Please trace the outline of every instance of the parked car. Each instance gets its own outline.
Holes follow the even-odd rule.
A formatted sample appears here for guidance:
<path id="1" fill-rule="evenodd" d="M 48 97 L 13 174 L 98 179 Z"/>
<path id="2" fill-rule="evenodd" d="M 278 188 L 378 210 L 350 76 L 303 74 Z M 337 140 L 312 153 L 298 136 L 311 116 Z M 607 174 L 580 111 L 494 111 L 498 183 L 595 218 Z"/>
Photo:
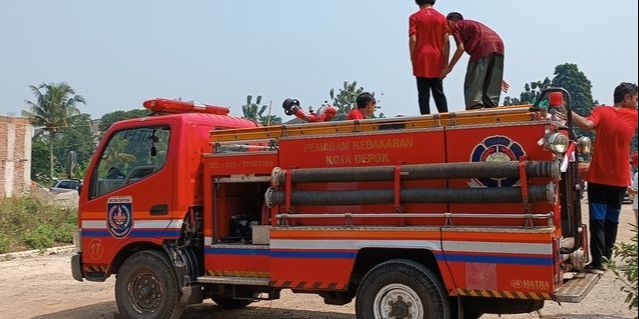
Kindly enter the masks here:
<path id="1" fill-rule="evenodd" d="M 54 181 L 53 185 L 49 188 L 49 191 L 56 194 L 65 192 L 76 191 L 80 190 L 80 189 L 82 185 L 82 181 L 73 179 L 62 179 L 60 180 Z"/>

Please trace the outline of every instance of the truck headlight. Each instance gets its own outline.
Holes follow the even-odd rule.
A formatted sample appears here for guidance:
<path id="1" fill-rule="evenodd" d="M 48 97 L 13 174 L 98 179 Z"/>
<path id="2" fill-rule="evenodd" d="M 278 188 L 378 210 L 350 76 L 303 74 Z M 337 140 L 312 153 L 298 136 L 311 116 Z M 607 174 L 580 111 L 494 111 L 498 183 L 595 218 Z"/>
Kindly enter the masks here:
<path id="1" fill-rule="evenodd" d="M 73 234 L 73 243 L 75 246 L 76 253 L 82 253 L 82 229 L 76 229 L 74 233 Z"/>
<path id="2" fill-rule="evenodd" d="M 585 154 L 590 154 L 592 149 L 592 142 L 590 138 L 585 136 L 581 137 L 577 140 L 577 146 L 580 153 Z"/>
<path id="3" fill-rule="evenodd" d="M 566 152 L 569 146 L 569 140 L 567 136 L 563 134 L 559 133 L 553 133 L 546 136 L 545 144 L 547 148 L 557 154 L 562 154 Z"/>

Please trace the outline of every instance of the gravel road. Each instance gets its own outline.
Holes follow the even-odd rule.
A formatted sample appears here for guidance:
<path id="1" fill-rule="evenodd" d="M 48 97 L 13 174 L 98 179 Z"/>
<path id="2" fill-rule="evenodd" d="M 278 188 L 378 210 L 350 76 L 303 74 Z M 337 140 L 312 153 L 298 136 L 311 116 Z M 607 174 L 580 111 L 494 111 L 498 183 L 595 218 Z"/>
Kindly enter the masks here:
<path id="1" fill-rule="evenodd" d="M 12 319 L 27 318 L 50 319 L 84 319 L 117 318 L 117 308 L 114 301 L 114 277 L 103 283 L 80 283 L 72 279 L 69 265 L 70 253 L 45 256 L 35 256 L 4 261 L 0 261 L 0 318 Z M 296 295 L 284 290 L 281 300 L 256 303 L 244 310 L 227 311 L 220 309 L 212 302 L 188 307 L 184 314 L 183 319 L 351 319 L 355 319 L 353 303 L 342 307 L 325 305 L 320 297 L 312 295 Z M 628 310 L 623 302 L 625 295 L 619 291 L 620 284 L 614 278 L 613 274 L 608 272 L 582 304 L 564 304 L 560 306 L 550 302 L 540 313 L 543 318 L 592 319 L 633 318 L 638 314 Z M 629 222 L 635 222 L 630 207 L 626 205 L 622 214 L 623 218 L 619 239 L 626 241 L 631 237 Z M 539 313 L 521 315 L 503 316 L 501 318 L 538 318 Z M 485 316 L 481 318 L 499 318 L 496 316 Z"/>

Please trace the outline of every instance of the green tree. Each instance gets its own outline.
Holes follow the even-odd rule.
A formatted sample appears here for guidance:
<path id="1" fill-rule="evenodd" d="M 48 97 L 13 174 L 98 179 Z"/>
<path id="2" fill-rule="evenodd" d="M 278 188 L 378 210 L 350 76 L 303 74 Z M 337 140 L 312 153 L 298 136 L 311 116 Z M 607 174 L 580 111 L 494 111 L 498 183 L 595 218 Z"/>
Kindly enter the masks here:
<path id="1" fill-rule="evenodd" d="M 135 110 L 123 111 L 117 111 L 105 114 L 100 118 L 98 128 L 101 136 L 109 129 L 111 125 L 117 122 L 125 120 L 145 117 L 151 115 L 152 111 L 145 109 L 133 109 Z"/>
<path id="2" fill-rule="evenodd" d="M 68 127 L 60 129 L 54 150 L 54 155 L 57 160 L 56 171 L 61 172 L 66 171 L 66 163 L 69 151 L 75 151 L 77 156 L 78 171 L 84 171 L 88 165 L 96 145 L 93 133 L 91 128 L 92 124 L 91 117 L 87 114 L 82 114 L 72 119 L 71 119 Z M 82 177 L 82 175 L 78 176 L 68 176 L 71 178 Z"/>
<path id="3" fill-rule="evenodd" d="M 335 94 L 335 89 L 331 89 L 329 92 L 329 96 L 333 103 L 333 106 L 337 108 L 337 113 L 334 120 L 345 120 L 349 112 L 354 108 L 356 108 L 356 100 L 359 95 L 365 91 L 363 87 L 358 87 L 357 81 L 349 82 L 345 81 L 342 88 Z M 379 99 L 378 101 L 377 109 L 381 108 Z M 380 112 L 379 117 L 383 119 L 384 114 Z M 376 94 L 373 92 L 369 92 L 373 95 Z"/>
<path id="4" fill-rule="evenodd" d="M 255 102 L 253 102 L 253 95 L 247 95 L 247 99 L 246 104 L 242 106 L 243 116 L 245 118 L 259 123 L 265 126 L 278 124 L 282 124 L 282 118 L 278 116 L 268 114 L 264 115 L 265 111 L 268 109 L 268 105 L 260 105 L 262 102 L 262 96 L 260 95 L 257 96 Z"/>
<path id="5" fill-rule="evenodd" d="M 506 105 L 519 105 L 532 104 L 540 95 L 542 90 L 549 88 L 552 84 L 550 79 L 547 77 L 542 81 L 537 81 L 526 83 L 524 86 L 524 91 L 521 93 L 519 98 L 506 97 L 504 103 Z"/>
<path id="6" fill-rule="evenodd" d="M 554 73 L 554 77 L 550 81 L 548 77 L 541 81 L 536 81 L 525 84 L 524 89 L 519 98 L 514 98 L 508 97 L 504 100 L 506 105 L 512 105 L 529 104 L 534 102 L 544 89 L 551 87 L 561 87 L 570 92 L 572 99 L 571 107 L 573 111 L 586 116 L 590 114 L 594 106 L 598 104 L 598 101 L 594 100 L 592 94 L 592 83 L 582 71 L 581 72 L 576 64 L 566 63 L 556 66 Z M 575 127 L 575 133 L 579 136 L 587 136 L 594 139 L 594 133 L 581 130 Z"/>
<path id="7" fill-rule="evenodd" d="M 49 148 L 47 140 L 41 135 L 35 136 L 32 140 L 31 159 L 32 157 L 31 170 L 31 179 L 36 181 L 47 186 L 50 186 L 51 179 L 50 172 L 50 162 L 48 159 L 49 152 Z"/>
<path id="8" fill-rule="evenodd" d="M 592 83 L 582 71 L 581 72 L 576 64 L 565 63 L 556 67 L 554 74 L 555 76 L 552 81 L 552 85 L 556 87 L 562 87 L 571 93 L 572 99 L 571 107 L 573 111 L 586 116 L 590 114 L 593 108 L 599 101 L 594 100 L 592 94 Z M 575 128 L 577 136 L 587 136 L 594 139 L 594 132 L 590 131 L 584 131 L 578 128 Z"/>
<path id="9" fill-rule="evenodd" d="M 29 118 L 32 124 L 37 127 L 42 127 L 48 138 L 49 146 L 49 154 L 50 168 L 49 177 L 53 179 L 54 173 L 54 143 L 57 135 L 62 128 L 68 127 L 71 122 L 81 115 L 77 105 L 82 104 L 86 104 L 85 98 L 75 92 L 66 82 L 60 83 L 43 83 L 37 87 L 32 85 L 30 87 L 35 98 L 34 102 L 25 99 L 30 111 L 23 111 L 24 116 Z"/>

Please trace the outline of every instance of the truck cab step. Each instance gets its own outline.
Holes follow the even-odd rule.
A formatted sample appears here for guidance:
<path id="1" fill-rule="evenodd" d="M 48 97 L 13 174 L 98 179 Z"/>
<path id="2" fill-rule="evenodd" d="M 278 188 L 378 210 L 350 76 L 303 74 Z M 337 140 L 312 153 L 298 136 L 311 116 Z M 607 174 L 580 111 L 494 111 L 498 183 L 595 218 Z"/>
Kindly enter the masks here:
<path id="1" fill-rule="evenodd" d="M 566 281 L 563 286 L 556 291 L 554 295 L 554 300 L 559 302 L 574 303 L 579 303 L 584 299 L 600 279 L 601 275 L 588 273 L 579 273 L 572 278 Z"/>
<path id="2" fill-rule="evenodd" d="M 253 286 L 270 286 L 270 278 L 246 277 L 230 277 L 208 276 L 197 277 L 197 283 L 210 284 L 238 285 Z"/>

